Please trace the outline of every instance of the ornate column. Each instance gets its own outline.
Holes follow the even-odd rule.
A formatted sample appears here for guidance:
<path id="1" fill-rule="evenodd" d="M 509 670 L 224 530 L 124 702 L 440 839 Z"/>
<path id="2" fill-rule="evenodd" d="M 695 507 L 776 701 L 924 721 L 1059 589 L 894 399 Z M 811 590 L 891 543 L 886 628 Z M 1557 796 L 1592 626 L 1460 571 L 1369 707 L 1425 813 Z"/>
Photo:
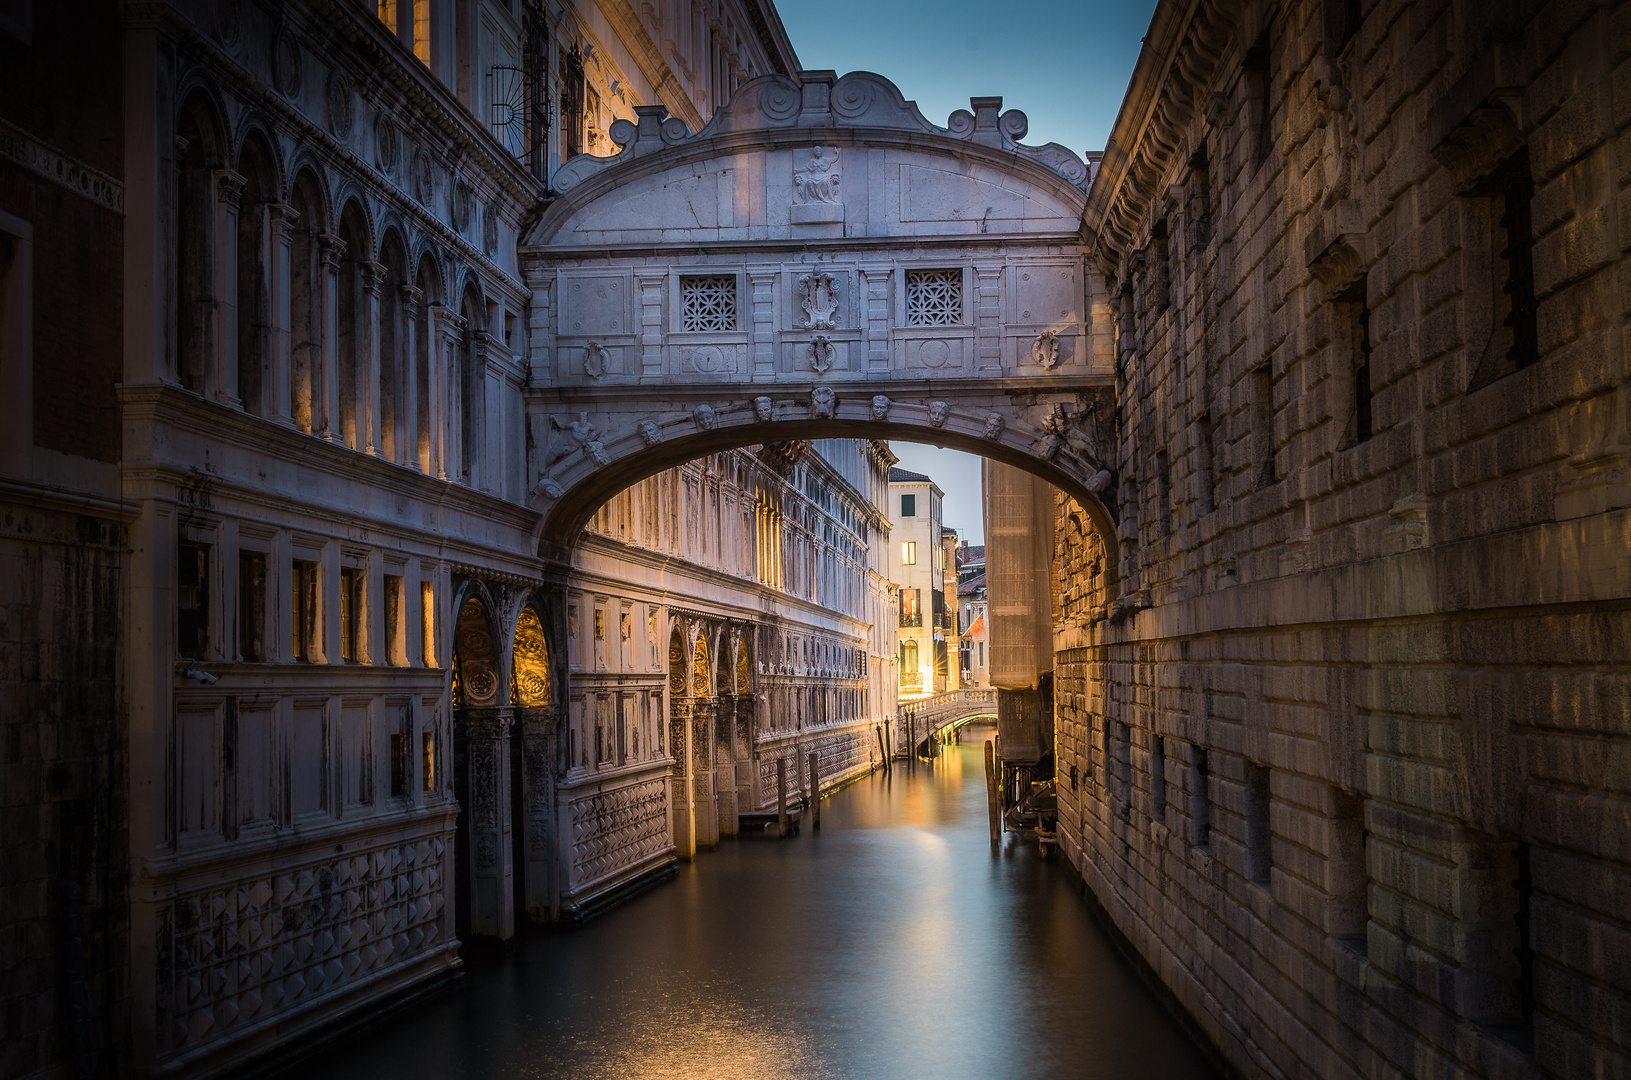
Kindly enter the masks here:
<path id="1" fill-rule="evenodd" d="M 506 940 L 514 933 L 513 849 L 511 827 L 510 766 L 510 734 L 514 713 L 512 706 L 496 708 L 466 708 L 455 711 L 456 733 L 462 735 L 465 802 L 468 840 L 466 854 L 469 881 L 470 925 L 473 932 Z"/>
<path id="2" fill-rule="evenodd" d="M 468 439 L 470 460 L 465 463 L 471 488 L 490 493 L 495 488 L 494 477 L 503 475 L 500 469 L 494 468 L 493 441 L 489 431 L 490 418 L 487 407 L 488 368 L 490 357 L 504 350 L 504 344 L 487 330 L 473 332 L 470 354 L 470 369 L 466 374 L 466 392 L 471 395 L 470 406 L 467 412 L 471 429 Z"/>
<path id="3" fill-rule="evenodd" d="M 720 837 L 737 835 L 738 831 L 738 813 L 735 739 L 737 694 L 721 694 L 716 706 L 715 723 L 715 752 L 713 766 L 717 813 L 716 828 Z"/>
<path id="4" fill-rule="evenodd" d="M 381 358 L 380 349 L 379 318 L 382 286 L 388 278 L 387 267 L 373 262 L 360 262 L 359 267 L 361 281 L 367 297 L 365 311 L 359 314 L 359 336 L 366 362 L 358 366 L 358 385 L 356 399 L 359 404 L 359 415 L 357 419 L 357 444 L 369 454 L 378 456 L 385 442 L 378 428 L 380 412 Z"/>
<path id="5" fill-rule="evenodd" d="M 446 453 L 448 414 L 453 405 L 450 400 L 448 371 L 452 368 L 450 351 L 457 340 L 457 326 L 464 321 L 443 305 L 432 305 L 430 309 L 430 340 L 428 346 L 430 399 L 429 404 L 430 474 L 442 480 L 450 478 Z"/>
<path id="6" fill-rule="evenodd" d="M 339 269 L 347 250 L 346 243 L 333 234 L 320 234 L 316 237 L 319 247 L 320 261 L 323 269 L 322 300 L 321 361 L 313 367 L 320 372 L 320 395 L 315 387 L 312 395 L 314 412 L 321 407 L 321 418 L 314 417 L 313 432 L 330 441 L 339 441 L 342 437 L 338 423 L 339 403 L 337 366 Z"/>
<path id="7" fill-rule="evenodd" d="M 757 726 L 754 721 L 757 697 L 751 692 L 737 694 L 735 713 L 736 732 L 735 751 L 735 780 L 738 808 L 759 809 L 763 803 L 755 797 L 756 771 L 754 764 L 754 742 Z"/>
<path id="8" fill-rule="evenodd" d="M 399 285 L 403 326 L 399 339 L 401 350 L 398 371 L 402 377 L 403 401 L 400 442 L 398 456 L 400 463 L 421 471 L 418 455 L 418 407 L 417 337 L 419 328 L 419 315 L 423 297 L 422 291 L 413 286 Z"/>
<path id="9" fill-rule="evenodd" d="M 673 835 L 677 856 L 688 860 L 695 855 L 697 846 L 691 802 L 691 791 L 687 767 L 691 759 L 689 731 L 691 726 L 692 706 L 691 699 L 683 696 L 683 687 L 675 689 L 671 675 L 669 711 L 668 751 L 673 763 L 670 775 L 670 795 Z M 680 678 L 683 683 L 683 671 Z"/>
<path id="10" fill-rule="evenodd" d="M 713 733 L 716 702 L 708 699 L 699 699 L 693 702 L 691 763 L 692 797 L 695 837 L 698 846 L 714 846 L 718 841 L 719 833 L 714 794 L 714 772 Z"/>
<path id="11" fill-rule="evenodd" d="M 554 874 L 556 849 L 554 822 L 555 774 L 553 766 L 556 750 L 557 711 L 555 706 L 516 709 L 518 735 L 512 748 L 517 764 L 516 774 L 521 784 L 523 879 L 526 914 L 535 920 L 543 921 L 551 916 L 556 905 Z"/>
<path id="12" fill-rule="evenodd" d="M 238 243 L 241 205 L 246 179 L 230 170 L 221 169 L 213 173 L 217 195 L 215 280 L 213 285 L 219 311 L 217 344 L 212 362 L 214 370 L 209 379 L 214 397 L 229 404 L 242 407 L 238 384 Z"/>
<path id="13" fill-rule="evenodd" d="M 266 279 L 269 284 L 272 327 L 271 372 L 267 390 L 271 398 L 265 412 L 274 422 L 290 427 L 295 426 L 292 408 L 292 368 L 291 345 L 292 323 L 292 239 L 299 215 L 290 205 L 273 203 L 267 207 L 270 241 L 266 248 L 268 264 L 265 268 Z"/>

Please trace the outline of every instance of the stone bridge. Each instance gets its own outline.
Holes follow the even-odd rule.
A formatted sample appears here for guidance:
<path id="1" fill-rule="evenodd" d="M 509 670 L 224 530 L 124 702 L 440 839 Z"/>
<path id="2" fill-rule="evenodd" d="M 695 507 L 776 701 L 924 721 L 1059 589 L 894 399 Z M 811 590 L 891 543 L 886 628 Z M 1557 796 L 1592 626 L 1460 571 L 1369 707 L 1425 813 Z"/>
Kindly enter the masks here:
<path id="1" fill-rule="evenodd" d="M 1114 558 L 1114 323 L 1101 279 L 1091 274 L 1078 230 L 1094 165 L 1057 144 L 1025 146 L 1026 117 L 995 98 L 977 98 L 938 128 L 877 74 L 817 72 L 763 77 L 747 85 L 698 133 L 654 105 L 610 129 L 623 151 L 611 158 L 576 157 L 558 172 L 555 197 L 525 235 L 521 264 L 533 297 L 526 415 L 532 506 L 540 511 L 539 554 L 560 563 L 589 516 L 611 495 L 664 468 L 722 449 L 828 436 L 912 440 L 960 449 L 1028 469 L 1073 495 L 1089 513 Z"/>
<path id="2" fill-rule="evenodd" d="M 903 726 L 910 723 L 917 734 L 916 745 L 920 746 L 966 722 L 982 718 L 996 719 L 997 713 L 997 692 L 995 688 L 971 688 L 946 691 L 926 698 L 903 702 L 899 706 L 900 721 Z"/>

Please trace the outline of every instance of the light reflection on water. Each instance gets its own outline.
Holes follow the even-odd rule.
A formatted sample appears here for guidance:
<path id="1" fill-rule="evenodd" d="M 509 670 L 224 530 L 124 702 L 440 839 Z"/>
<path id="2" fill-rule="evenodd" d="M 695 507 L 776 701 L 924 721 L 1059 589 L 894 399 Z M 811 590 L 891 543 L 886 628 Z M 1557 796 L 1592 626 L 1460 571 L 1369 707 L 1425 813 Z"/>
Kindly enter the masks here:
<path id="1" fill-rule="evenodd" d="M 983 749 L 972 739 L 928 766 L 865 779 L 823 803 L 823 830 L 784 842 L 758 837 L 729 841 L 681 868 L 678 878 L 576 930 L 528 935 L 514 943 L 503 962 L 473 965 L 460 990 L 420 1006 L 285 1074 L 284 1080 L 450 1077 L 573 1078 L 577 1080 L 848 1080 L 852 1078 L 1187 1078 L 1213 1075 L 1174 1022 L 1117 956 L 1063 872 L 1039 860 L 1034 846 L 1011 843 L 993 858 L 986 833 Z"/>

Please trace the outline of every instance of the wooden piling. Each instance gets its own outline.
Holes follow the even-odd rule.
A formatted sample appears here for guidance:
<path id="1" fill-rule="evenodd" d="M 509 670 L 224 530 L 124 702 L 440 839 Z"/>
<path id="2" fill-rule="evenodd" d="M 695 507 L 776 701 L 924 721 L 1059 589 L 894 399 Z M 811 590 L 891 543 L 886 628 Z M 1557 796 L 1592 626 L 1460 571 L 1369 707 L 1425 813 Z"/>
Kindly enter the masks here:
<path id="1" fill-rule="evenodd" d="M 988 820 L 992 845 L 997 846 L 1000 840 L 1000 820 L 998 807 L 999 801 L 996 785 L 996 774 L 994 754 L 994 743 L 988 739 L 985 743 L 985 766 L 988 796 Z"/>
<path id="2" fill-rule="evenodd" d="M 777 762 L 778 814 L 779 837 L 784 838 L 788 836 L 788 824 L 786 786 L 786 757 L 778 757 Z"/>
<path id="3" fill-rule="evenodd" d="M 887 776 L 890 770 L 890 764 L 887 750 L 886 741 L 883 734 L 882 725 L 875 725 L 875 731 L 878 740 L 881 765 Z"/>
<path id="4" fill-rule="evenodd" d="M 812 751 L 808 756 L 808 768 L 810 779 L 810 795 L 812 814 L 812 826 L 814 830 L 820 830 L 820 779 L 818 754 Z"/>

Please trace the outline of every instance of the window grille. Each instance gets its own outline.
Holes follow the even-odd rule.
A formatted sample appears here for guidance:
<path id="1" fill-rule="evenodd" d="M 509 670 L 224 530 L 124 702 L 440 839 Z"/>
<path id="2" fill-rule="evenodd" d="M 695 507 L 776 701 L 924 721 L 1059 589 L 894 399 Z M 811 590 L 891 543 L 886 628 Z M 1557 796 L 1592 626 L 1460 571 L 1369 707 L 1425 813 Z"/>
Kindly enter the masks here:
<path id="1" fill-rule="evenodd" d="M 681 277 L 682 327 L 683 331 L 733 331 L 737 329 L 736 278 L 730 275 Z"/>
<path id="2" fill-rule="evenodd" d="M 907 324 L 913 326 L 949 326 L 963 324 L 963 275 L 960 269 L 907 271 L 905 276 L 907 297 Z"/>

